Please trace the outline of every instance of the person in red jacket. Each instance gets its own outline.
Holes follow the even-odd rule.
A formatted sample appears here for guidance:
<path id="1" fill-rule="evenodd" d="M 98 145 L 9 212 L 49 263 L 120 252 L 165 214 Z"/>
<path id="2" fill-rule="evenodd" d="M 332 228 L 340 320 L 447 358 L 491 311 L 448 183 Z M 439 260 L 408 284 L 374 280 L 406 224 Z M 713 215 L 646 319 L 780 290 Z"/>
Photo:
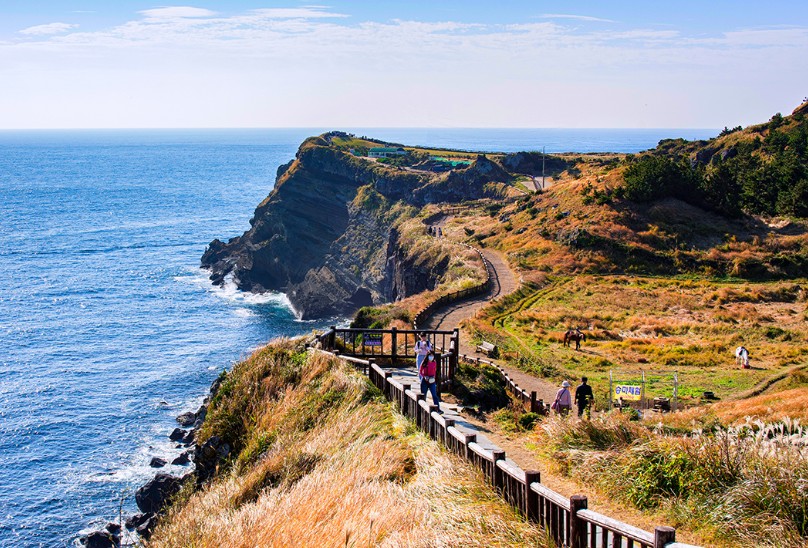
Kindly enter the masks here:
<path id="1" fill-rule="evenodd" d="M 425 395 L 428 389 L 431 392 L 434 404 L 434 405 L 439 406 L 440 402 L 437 391 L 436 377 L 437 371 L 437 365 L 434 353 L 429 353 L 426 360 L 422 364 L 419 370 L 419 374 L 421 378 L 421 393 Z"/>

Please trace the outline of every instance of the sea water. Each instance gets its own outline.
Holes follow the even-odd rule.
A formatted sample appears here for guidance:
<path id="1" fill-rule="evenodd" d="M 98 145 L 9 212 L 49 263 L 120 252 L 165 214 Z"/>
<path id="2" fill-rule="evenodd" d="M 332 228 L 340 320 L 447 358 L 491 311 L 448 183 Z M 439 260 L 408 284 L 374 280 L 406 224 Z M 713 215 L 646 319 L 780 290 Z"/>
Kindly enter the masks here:
<path id="1" fill-rule="evenodd" d="M 217 374 L 272 337 L 304 334 L 338 320 L 299 322 L 283 294 L 246 295 L 231 287 L 213 288 L 198 265 L 206 244 L 214 238 L 227 239 L 245 231 L 255 206 L 271 191 L 278 166 L 291 159 L 303 138 L 323 132 L 319 129 L 253 130 L 0 131 L 0 495 L 0 546 L 69 546 L 79 534 L 136 512 L 133 491 L 156 473 L 148 464 L 154 455 L 170 460 L 181 451 L 167 440 L 179 413 L 197 408 Z M 602 130 L 348 129 L 355 133 L 402 143 L 488 151 L 538 150 L 587 152 L 596 151 L 634 152 L 655 146 L 659 139 L 671 137 L 706 138 L 718 133 L 713 130 Z M 185 468 L 168 465 L 166 471 L 180 475 Z"/>

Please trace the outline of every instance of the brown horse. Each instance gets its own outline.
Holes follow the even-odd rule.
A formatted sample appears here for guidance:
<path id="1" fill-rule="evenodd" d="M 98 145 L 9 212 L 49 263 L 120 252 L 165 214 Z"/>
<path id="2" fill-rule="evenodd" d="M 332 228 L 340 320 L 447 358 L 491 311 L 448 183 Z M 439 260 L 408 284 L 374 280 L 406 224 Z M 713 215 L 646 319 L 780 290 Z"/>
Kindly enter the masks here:
<path id="1" fill-rule="evenodd" d="M 581 345 L 581 341 L 585 341 L 585 334 L 578 329 L 570 329 L 564 334 L 563 345 L 566 347 L 571 346 L 571 341 L 575 341 L 576 345 L 575 349 L 580 350 Z"/>

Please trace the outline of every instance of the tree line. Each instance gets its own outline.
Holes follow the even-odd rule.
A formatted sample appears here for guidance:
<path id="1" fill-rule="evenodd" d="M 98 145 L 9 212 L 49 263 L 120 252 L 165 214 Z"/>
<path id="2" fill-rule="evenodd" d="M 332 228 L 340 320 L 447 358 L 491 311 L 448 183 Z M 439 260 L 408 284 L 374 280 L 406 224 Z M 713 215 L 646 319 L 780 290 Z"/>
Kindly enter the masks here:
<path id="1" fill-rule="evenodd" d="M 648 154 L 627 157 L 623 186 L 615 190 L 614 196 L 637 202 L 647 202 L 667 197 L 677 198 L 696 206 L 733 217 L 745 214 L 778 215 L 808 218 L 808 124 L 802 114 L 786 118 L 777 113 L 768 123 L 758 128 L 761 132 L 751 139 L 742 139 L 728 147 L 714 153 L 708 162 L 695 160 L 678 147 L 663 154 Z M 711 140 L 704 147 L 715 146 L 715 140 Z M 736 127 L 723 135 L 737 132 Z"/>

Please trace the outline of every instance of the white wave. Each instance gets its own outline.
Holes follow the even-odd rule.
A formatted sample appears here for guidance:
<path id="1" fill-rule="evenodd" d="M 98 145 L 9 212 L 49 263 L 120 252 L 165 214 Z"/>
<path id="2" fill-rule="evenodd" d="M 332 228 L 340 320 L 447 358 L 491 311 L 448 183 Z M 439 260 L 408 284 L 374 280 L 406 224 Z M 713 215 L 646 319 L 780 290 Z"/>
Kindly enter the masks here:
<path id="1" fill-rule="evenodd" d="M 106 483 L 139 484 L 147 482 L 159 472 L 180 476 L 194 469 L 193 464 L 181 465 L 171 465 L 171 461 L 185 451 L 193 449 L 185 446 L 177 448 L 178 443 L 168 440 L 168 434 L 163 432 L 160 440 L 150 440 L 150 444 L 140 446 L 127 463 L 113 470 L 105 472 L 95 472 L 87 475 L 85 481 L 89 483 Z M 154 468 L 149 465 L 153 456 L 166 460 L 168 464 L 160 468 Z"/>
<path id="2" fill-rule="evenodd" d="M 201 270 L 197 273 L 187 275 L 175 276 L 174 280 L 195 285 L 202 288 L 218 297 L 238 304 L 255 305 L 264 305 L 268 304 L 286 308 L 299 318 L 300 314 L 295 310 L 286 294 L 273 291 L 262 293 L 254 293 L 241 291 L 234 281 L 232 273 L 227 275 L 222 286 L 213 285 L 205 272 Z"/>
<path id="3" fill-rule="evenodd" d="M 246 318 L 252 317 L 256 315 L 253 311 L 247 308 L 238 308 L 234 310 L 234 314 L 239 317 Z"/>

